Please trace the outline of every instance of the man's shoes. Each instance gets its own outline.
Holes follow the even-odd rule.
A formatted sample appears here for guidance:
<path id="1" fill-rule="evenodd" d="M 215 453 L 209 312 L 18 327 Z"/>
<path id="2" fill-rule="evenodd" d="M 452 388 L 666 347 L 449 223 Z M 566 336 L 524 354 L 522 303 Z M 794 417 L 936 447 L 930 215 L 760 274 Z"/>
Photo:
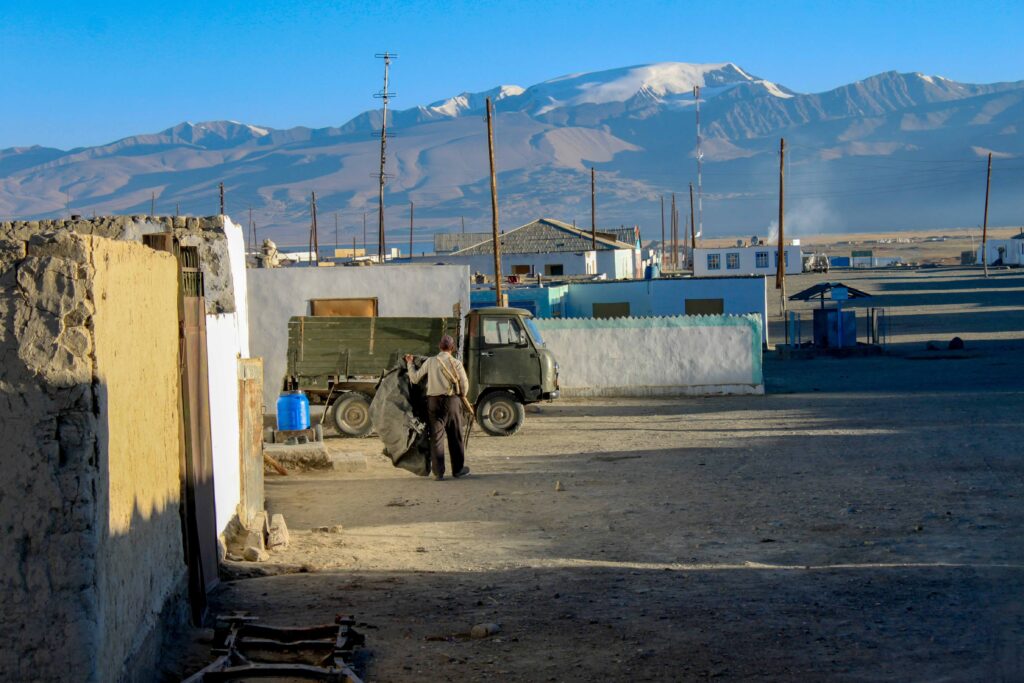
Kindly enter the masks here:
<path id="1" fill-rule="evenodd" d="M 442 481 L 444 478 L 444 474 L 440 474 L 436 473 L 432 475 L 434 480 L 437 481 Z"/>
<path id="2" fill-rule="evenodd" d="M 463 466 L 457 473 L 453 473 L 453 478 L 459 478 L 467 476 L 470 474 L 470 470 L 467 466 Z"/>

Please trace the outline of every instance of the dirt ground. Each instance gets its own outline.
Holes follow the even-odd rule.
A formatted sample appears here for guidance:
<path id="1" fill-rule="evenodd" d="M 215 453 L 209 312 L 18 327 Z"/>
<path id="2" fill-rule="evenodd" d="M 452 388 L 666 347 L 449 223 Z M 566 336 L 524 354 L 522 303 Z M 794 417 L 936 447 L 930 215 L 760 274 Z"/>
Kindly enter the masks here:
<path id="1" fill-rule="evenodd" d="M 906 681 L 1024 681 L 1024 455 L 1021 411 L 1024 406 L 1024 275 L 1002 272 L 984 282 L 975 271 L 919 271 L 895 274 L 875 271 L 827 276 L 878 294 L 877 304 L 893 309 L 891 353 L 878 357 L 781 361 L 765 354 L 766 396 L 702 398 L 560 400 L 530 412 L 521 433 L 505 440 L 474 434 L 469 447 L 470 478 L 435 482 L 391 468 L 376 439 L 329 439 L 331 451 L 366 456 L 366 470 L 267 477 L 267 508 L 284 515 L 292 531 L 293 546 L 260 568 L 271 576 L 225 581 L 213 596 L 215 611 L 248 610 L 270 623 L 303 624 L 330 621 L 336 613 L 354 614 L 369 642 L 364 674 L 369 681 L 781 680 Z M 955 333 L 968 340 L 965 353 L 923 352 L 925 339 L 947 339 Z M 500 623 L 501 633 L 481 641 L 461 638 L 475 623 Z M 802 275 L 790 281 L 790 291 L 822 279 Z M 312 532 L 313 527 L 343 525 L 339 533 Z"/>

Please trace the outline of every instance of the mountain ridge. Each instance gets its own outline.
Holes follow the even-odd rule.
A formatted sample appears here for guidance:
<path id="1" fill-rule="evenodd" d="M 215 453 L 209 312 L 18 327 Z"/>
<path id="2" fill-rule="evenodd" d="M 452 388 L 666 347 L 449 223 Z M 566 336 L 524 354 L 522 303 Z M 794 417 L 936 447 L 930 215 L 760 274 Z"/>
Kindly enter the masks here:
<path id="1" fill-rule="evenodd" d="M 971 224 L 968 195 L 976 190 L 973 177 L 960 192 L 946 190 L 990 150 L 1001 160 L 1024 155 L 1020 123 L 1024 118 L 1024 81 L 970 85 L 916 72 L 885 72 L 820 93 L 804 94 L 759 77 L 730 62 L 707 64 L 663 62 L 587 73 L 566 74 L 525 88 L 507 84 L 389 113 L 389 153 L 388 222 L 398 232 L 396 212 L 413 199 L 425 230 L 450 228 L 460 215 L 483 221 L 489 213 L 483 104 L 488 95 L 495 101 L 499 196 L 505 221 L 524 222 L 538 215 L 583 216 L 589 212 L 588 168 L 595 165 L 599 173 L 599 216 L 615 223 L 640 223 L 649 238 L 660 225 L 656 203 L 660 194 L 683 191 L 694 178 L 695 134 L 693 85 L 700 85 L 704 160 L 705 226 L 712 230 L 747 230 L 766 220 L 779 136 L 787 136 L 795 144 L 794 209 L 799 210 L 802 197 L 830 204 L 820 229 L 897 228 L 938 221 Z M 309 191 L 316 190 L 324 212 L 375 213 L 379 143 L 369 134 L 380 125 L 380 110 L 366 110 L 339 126 L 275 128 L 232 121 L 182 122 L 156 133 L 128 136 L 103 145 L 65 150 L 37 146 L 0 149 L 0 216 L 49 217 L 62 213 L 69 194 L 78 212 L 147 212 L 152 193 L 166 209 L 173 202 L 187 212 L 208 213 L 219 181 L 227 187 L 229 212 L 251 205 L 266 233 L 286 238 L 306 231 Z M 909 179 L 902 197 L 878 199 L 876 207 L 856 206 L 843 199 L 842 189 L 874 188 L 864 170 L 865 159 L 882 166 L 876 181 Z M 951 156 L 962 164 L 946 177 L 927 165 Z M 1021 199 L 995 205 L 995 215 L 1014 216 L 1022 211 Z M 800 191 L 801 173 L 818 192 Z"/>

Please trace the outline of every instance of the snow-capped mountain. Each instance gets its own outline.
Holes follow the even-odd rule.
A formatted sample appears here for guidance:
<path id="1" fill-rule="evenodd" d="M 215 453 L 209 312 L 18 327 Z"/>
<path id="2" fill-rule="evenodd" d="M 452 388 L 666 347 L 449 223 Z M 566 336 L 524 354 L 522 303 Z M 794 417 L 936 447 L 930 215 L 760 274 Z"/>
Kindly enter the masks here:
<path id="1" fill-rule="evenodd" d="M 486 96 L 495 103 L 497 160 L 502 223 L 509 228 L 541 215 L 589 222 L 589 167 L 598 170 L 598 223 L 608 225 L 639 223 L 648 237 L 660 236 L 659 195 L 675 192 L 688 196 L 688 184 L 695 180 L 696 139 L 694 86 L 700 86 L 705 229 L 708 235 L 761 233 L 775 214 L 779 137 L 787 138 L 787 203 L 790 231 L 972 226 L 979 222 L 985 158 L 991 151 L 997 161 L 989 223 L 1014 224 L 1024 211 L 1024 82 L 973 85 L 924 74 L 887 72 L 822 93 L 802 94 L 731 64 L 690 64 L 670 62 L 562 76 L 526 88 L 506 84 L 481 93 L 467 93 L 389 114 L 388 223 L 405 241 L 408 201 L 416 201 L 417 227 L 423 231 L 456 229 L 465 215 L 468 229 L 484 226 L 489 216 L 486 132 L 482 116 Z M 372 109 L 337 127 L 276 129 L 230 121 L 183 123 L 155 134 L 131 136 L 105 145 L 66 151 L 39 147 L 0 149 L 0 218 L 61 216 L 69 196 L 74 213 L 147 212 L 154 192 L 158 212 L 213 213 L 217 205 L 217 184 L 225 182 L 228 212 L 240 217 L 251 205 L 260 233 L 284 242 L 305 240 L 309 191 L 317 191 L 321 216 L 339 211 L 346 241 L 361 231 L 364 210 L 375 224 L 378 144 L 370 133 L 379 128 L 381 112 Z"/>

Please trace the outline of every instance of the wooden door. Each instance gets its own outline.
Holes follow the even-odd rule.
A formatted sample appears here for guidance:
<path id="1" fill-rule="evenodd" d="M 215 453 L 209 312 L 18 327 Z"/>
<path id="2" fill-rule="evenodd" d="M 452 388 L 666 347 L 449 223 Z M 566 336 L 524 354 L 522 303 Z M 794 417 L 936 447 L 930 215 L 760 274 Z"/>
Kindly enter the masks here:
<path id="1" fill-rule="evenodd" d="M 263 378 L 263 358 L 250 358 L 238 360 L 238 377 L 239 393 L 241 498 L 240 511 L 242 524 L 249 527 L 256 513 L 264 510 L 263 423 L 263 414 L 264 410 L 262 390 Z"/>

